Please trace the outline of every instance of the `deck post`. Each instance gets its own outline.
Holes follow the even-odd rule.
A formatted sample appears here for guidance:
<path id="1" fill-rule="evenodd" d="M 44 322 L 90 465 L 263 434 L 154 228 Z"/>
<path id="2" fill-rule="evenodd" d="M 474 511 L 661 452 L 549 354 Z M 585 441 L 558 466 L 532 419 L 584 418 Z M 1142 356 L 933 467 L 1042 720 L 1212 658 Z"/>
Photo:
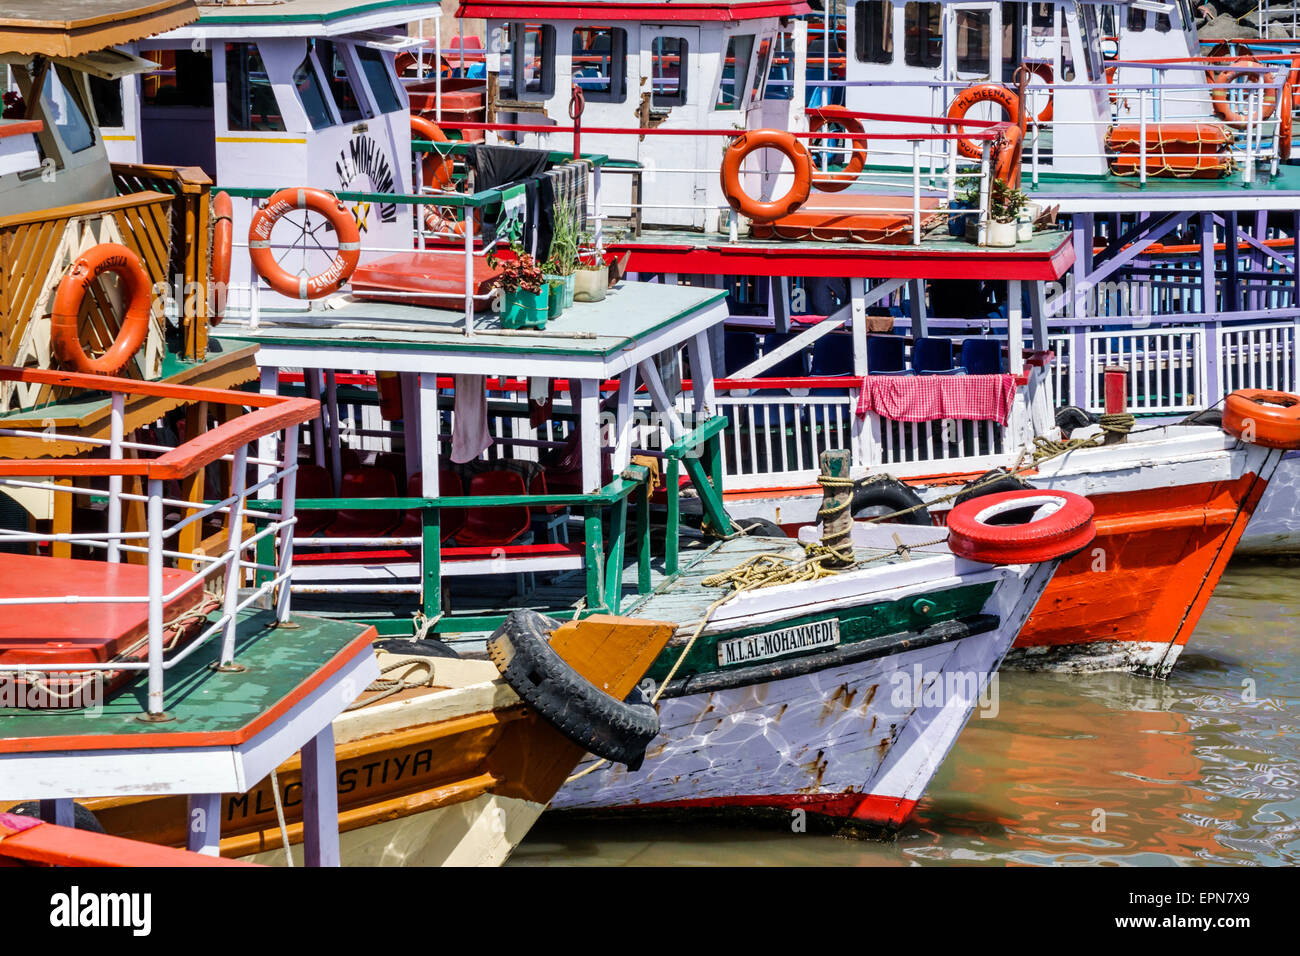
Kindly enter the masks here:
<path id="1" fill-rule="evenodd" d="M 669 456 L 666 462 L 666 486 L 667 506 L 666 529 L 665 574 L 676 574 L 678 568 L 678 550 L 680 539 L 680 503 L 679 498 L 680 464 L 677 458 Z"/>
<path id="2" fill-rule="evenodd" d="M 162 637 L 163 619 L 163 481 L 152 478 L 147 481 L 148 587 L 148 712 L 145 718 L 161 718 L 163 711 L 163 641 Z"/>
<path id="3" fill-rule="evenodd" d="M 336 867 L 341 865 L 339 840 L 335 750 L 332 724 L 327 725 L 301 749 L 301 767 L 303 794 L 303 830 L 304 862 L 306 866 Z"/>
<path id="4" fill-rule="evenodd" d="M 278 391 L 278 367 L 261 367 L 259 391 L 263 395 L 276 395 Z M 258 448 L 257 457 L 265 461 L 276 459 L 275 435 L 269 434 L 258 439 Z M 259 483 L 269 477 L 274 466 L 267 464 L 258 464 L 258 479 Z M 268 484 L 257 491 L 258 499 L 273 499 L 276 490 Z"/>
<path id="5" fill-rule="evenodd" d="M 835 553 L 834 563 L 842 566 L 851 563 L 853 519 L 850 506 L 853 492 L 852 486 L 835 484 L 828 481 L 823 483 L 823 502 L 820 514 L 830 516 L 823 519 L 821 545 Z M 850 475 L 850 455 L 847 449 L 828 449 L 820 453 L 820 466 L 821 476 L 826 479 L 848 479 Z"/>
<path id="6" fill-rule="evenodd" d="M 215 857 L 219 855 L 222 794 L 191 794 L 188 799 L 186 835 L 186 847 L 189 851 Z"/>
<path id="7" fill-rule="evenodd" d="M 1008 299 L 1007 304 L 1008 326 L 1008 370 L 1014 372 L 1023 365 L 1023 307 L 1022 284 L 1020 280 L 1012 279 L 1007 282 Z"/>
<path id="8" fill-rule="evenodd" d="M 433 372 L 421 372 L 418 376 L 419 393 L 417 426 L 421 436 L 420 449 L 421 493 L 424 498 L 437 498 L 441 494 L 439 464 L 441 418 L 438 411 L 438 396 L 437 375 Z M 440 561 L 441 540 L 440 536 L 441 512 L 438 508 L 424 508 L 422 512 L 422 539 L 420 555 L 422 578 L 422 612 L 431 619 L 442 612 Z"/>
<path id="9" fill-rule="evenodd" d="M 296 495 L 298 424 L 286 426 L 282 464 L 284 475 L 281 484 L 281 506 L 279 520 L 283 525 L 280 531 L 280 556 L 277 575 L 280 579 L 279 590 L 276 596 L 276 619 L 279 624 L 287 624 L 290 620 L 291 579 L 294 544 L 294 525 L 290 519 L 294 516 Z M 261 540 L 274 541 L 273 535 Z"/>
<path id="10" fill-rule="evenodd" d="M 72 829 L 75 825 L 75 810 L 74 801 L 70 798 L 60 798 L 56 799 L 43 799 L 39 801 L 39 817 L 46 822 Z"/>
<path id="11" fill-rule="evenodd" d="M 1214 215 L 1208 212 L 1200 213 L 1201 282 L 1202 284 L 1200 313 L 1217 312 L 1216 275 L 1216 263 L 1214 245 Z"/>
<path id="12" fill-rule="evenodd" d="M 571 387 L 576 385 L 579 420 L 581 456 L 582 490 L 583 494 L 593 494 L 601 489 L 601 447 L 600 434 L 601 430 L 599 388 L 599 382 L 593 379 L 571 379 Z"/>
<path id="13" fill-rule="evenodd" d="M 237 628 L 236 610 L 240 599 L 238 593 L 242 577 L 241 558 L 244 517 L 244 505 L 247 446 L 241 446 L 234 451 L 232 468 L 231 495 L 236 499 L 231 503 L 227 528 L 227 552 L 229 563 L 226 570 L 224 605 L 223 614 L 228 618 L 225 624 L 219 666 L 224 669 L 233 666 Z M 152 527 L 153 518 L 151 514 L 150 521 Z"/>
<path id="14" fill-rule="evenodd" d="M 326 467 L 326 448 L 324 419 L 322 415 L 317 415 L 312 419 L 313 455 L 315 464 L 321 467 Z M 319 369 L 311 368 L 304 368 L 304 382 L 307 391 L 308 397 L 318 402 L 322 401 L 321 373 Z M 339 491 L 337 483 L 335 490 Z"/>
<path id="15" fill-rule="evenodd" d="M 909 302 L 913 337 L 918 338 L 928 336 L 928 315 L 925 302 L 925 280 L 921 279 L 909 280 Z"/>
<path id="16" fill-rule="evenodd" d="M 338 417 L 337 381 L 335 369 L 327 369 L 324 374 L 325 378 L 325 386 L 326 408 L 328 415 L 330 466 L 335 489 L 341 490 L 342 474 L 342 466 L 340 432 Z"/>
<path id="17" fill-rule="evenodd" d="M 116 536 L 122 533 L 122 500 L 123 480 L 121 474 L 108 477 L 107 529 L 109 537 L 107 545 L 107 560 L 111 563 L 120 563 L 120 541 Z M 111 397 L 109 458 L 118 461 L 123 457 L 125 392 L 114 392 Z"/>

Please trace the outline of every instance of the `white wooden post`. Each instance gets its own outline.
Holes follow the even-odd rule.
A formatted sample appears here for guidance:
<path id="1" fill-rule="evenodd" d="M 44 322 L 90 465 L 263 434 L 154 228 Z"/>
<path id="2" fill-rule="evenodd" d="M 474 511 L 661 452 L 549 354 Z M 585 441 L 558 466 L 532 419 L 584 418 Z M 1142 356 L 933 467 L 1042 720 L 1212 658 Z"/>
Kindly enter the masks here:
<path id="1" fill-rule="evenodd" d="M 219 855 L 222 794 L 191 794 L 188 798 L 186 833 L 186 844 L 189 851 L 215 857 Z"/>
<path id="2" fill-rule="evenodd" d="M 285 428 L 284 448 L 281 467 L 285 474 L 281 484 L 281 498 L 280 521 L 284 523 L 280 533 L 280 553 L 276 576 L 282 579 L 276 597 L 276 619 L 281 625 L 290 621 L 291 574 L 293 557 L 295 526 L 288 521 L 295 515 L 297 464 L 298 425 L 291 425 Z"/>
<path id="3" fill-rule="evenodd" d="M 234 452 L 231 474 L 231 495 L 235 498 L 230 507 L 227 529 L 228 542 L 227 551 L 229 562 L 226 572 L 224 604 L 224 613 L 228 618 L 224 627 L 220 665 L 224 668 L 233 664 L 237 629 L 236 610 L 238 603 L 238 593 L 242 577 L 240 562 L 244 516 L 244 496 L 246 484 L 247 445 L 238 447 Z"/>
<path id="4" fill-rule="evenodd" d="M 338 813 L 335 752 L 332 724 L 328 724 L 301 749 L 301 761 L 303 796 L 303 829 L 304 863 L 308 866 L 341 866 L 338 825 Z"/>
<path id="5" fill-rule="evenodd" d="M 108 480 L 108 495 L 107 527 L 109 538 L 107 548 L 107 560 L 111 563 L 120 563 L 120 542 L 117 537 L 122 531 L 122 507 L 121 496 L 123 488 L 123 480 L 121 475 L 111 475 Z M 120 391 L 112 394 L 110 414 L 110 440 L 109 453 L 112 460 L 120 460 L 123 456 L 125 394 Z"/>

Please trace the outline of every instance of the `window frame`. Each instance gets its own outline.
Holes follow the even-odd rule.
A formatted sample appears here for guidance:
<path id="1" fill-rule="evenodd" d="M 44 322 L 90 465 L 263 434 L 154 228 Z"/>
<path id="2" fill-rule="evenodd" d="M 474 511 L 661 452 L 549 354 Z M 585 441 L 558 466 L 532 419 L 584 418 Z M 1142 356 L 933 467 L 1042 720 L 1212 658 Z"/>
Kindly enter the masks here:
<path id="1" fill-rule="evenodd" d="M 616 104 L 625 102 L 627 98 L 627 29 L 616 24 L 601 24 L 581 24 L 574 27 L 570 34 L 570 80 L 574 83 L 579 82 L 573 60 L 578 53 L 577 46 L 577 36 L 580 31 L 608 31 L 610 36 L 609 66 L 609 91 L 593 91 L 581 86 L 585 101 Z"/>
<path id="2" fill-rule="evenodd" d="M 754 67 L 754 57 L 759 45 L 761 31 L 748 29 L 743 27 L 723 33 L 725 41 L 723 52 L 719 62 L 719 70 L 711 112 L 737 112 L 742 113 L 749 108 L 750 87 L 752 78 L 751 72 Z M 746 60 L 746 71 L 742 80 L 734 73 L 730 81 L 736 98 L 734 105 L 721 107 L 727 54 L 734 42 L 741 39 L 749 39 L 749 50 Z"/>
<path id="3" fill-rule="evenodd" d="M 892 0 L 856 0 L 854 7 L 854 53 L 858 63 L 893 64 L 895 57 L 893 34 L 894 6 Z M 877 17 L 875 36 L 869 38 L 867 34 L 866 21 L 870 18 L 863 15 L 873 10 L 882 15 Z"/>
<path id="4" fill-rule="evenodd" d="M 500 55 L 509 57 L 511 65 L 511 85 L 508 89 L 503 86 L 499 87 L 499 94 L 503 99 L 519 101 L 548 99 L 555 94 L 556 54 L 556 30 L 553 24 L 516 21 L 508 24 L 506 50 Z M 530 27 L 540 28 L 541 83 L 539 91 L 531 92 L 526 89 L 519 89 L 522 72 L 519 68 L 524 48 L 525 32 Z"/>
<path id="5" fill-rule="evenodd" d="M 690 38 L 680 35 L 664 33 L 659 33 L 651 37 L 649 46 L 650 82 L 651 91 L 650 104 L 653 109 L 668 109 L 687 105 L 689 96 L 688 79 L 690 64 Z M 654 67 L 656 56 L 654 52 L 655 43 L 667 40 L 675 40 L 679 42 L 678 84 L 676 93 L 669 95 L 655 93 L 655 82 Z M 659 56 L 669 55 L 661 52 Z"/>
<path id="6" fill-rule="evenodd" d="M 925 69 L 943 68 L 943 25 L 942 4 L 929 0 L 909 0 L 904 6 L 904 65 Z M 916 47 L 915 53 L 909 52 L 907 23 L 909 8 L 913 8 L 917 18 Z M 936 38 L 939 43 L 939 51 L 933 54 L 926 52 Z M 936 14 L 933 32 L 931 29 L 930 12 Z"/>

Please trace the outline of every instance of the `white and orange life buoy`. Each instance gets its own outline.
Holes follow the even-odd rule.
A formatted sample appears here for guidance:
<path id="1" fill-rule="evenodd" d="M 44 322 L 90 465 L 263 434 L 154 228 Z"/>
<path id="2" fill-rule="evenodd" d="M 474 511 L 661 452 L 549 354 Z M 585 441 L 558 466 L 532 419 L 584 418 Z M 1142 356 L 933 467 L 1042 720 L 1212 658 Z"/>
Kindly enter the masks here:
<path id="1" fill-rule="evenodd" d="M 855 181 L 857 176 L 864 169 L 867 157 L 866 140 L 857 138 L 846 139 L 852 151 L 849 161 L 842 170 L 833 172 L 815 171 L 812 177 L 812 186 L 820 191 L 835 192 L 845 189 Z M 861 135 L 866 131 L 858 119 L 850 115 L 844 107 L 828 106 L 820 108 L 810 124 L 810 132 L 816 133 L 828 126 L 835 126 L 849 134 Z M 830 140 L 836 137 L 828 136 Z"/>
<path id="2" fill-rule="evenodd" d="M 329 192 L 313 188 L 301 187 L 278 190 L 254 216 L 249 231 L 250 257 L 258 273 L 276 291 L 286 296 L 303 299 L 316 299 L 336 291 L 348 281 L 360 260 L 360 236 L 357 224 L 342 202 Z M 332 226 L 338 239 L 338 250 L 327 269 L 317 275 L 305 276 L 291 274 L 278 264 L 272 251 L 270 238 L 276 222 L 284 215 L 295 210 L 309 210 L 325 217 Z"/>
<path id="3" fill-rule="evenodd" d="M 1018 125 L 1020 116 L 1018 97 L 1015 92 L 1005 87 L 989 83 L 974 85 L 960 92 L 949 107 L 946 115 L 951 120 L 962 120 L 971 107 L 980 102 L 990 102 L 1001 106 L 1008 115 L 1008 122 Z M 957 140 L 958 152 L 964 157 L 977 160 L 981 158 L 982 152 L 969 137 L 963 136 Z"/>
<path id="4" fill-rule="evenodd" d="M 131 249 L 116 243 L 102 243 L 91 248 L 81 255 L 59 283 L 52 306 L 51 345 L 55 356 L 78 372 L 112 376 L 120 371 L 144 343 L 148 333 L 151 310 L 152 282 L 139 257 Z M 97 358 L 88 357 L 80 341 L 78 325 L 83 301 L 92 284 L 105 272 L 113 272 L 124 285 L 127 308 L 118 333 L 110 347 Z"/>
<path id="5" fill-rule="evenodd" d="M 756 223 L 768 223 L 787 216 L 799 208 L 809 197 L 812 178 L 812 161 L 808 150 L 795 136 L 783 130 L 762 129 L 743 133 L 732 140 L 724 154 L 720 172 L 722 190 L 730 206 Z M 740 183 L 740 170 L 744 160 L 750 153 L 763 148 L 773 148 L 784 154 L 792 163 L 794 183 L 784 196 L 764 202 L 754 198 L 745 193 Z"/>
<path id="6" fill-rule="evenodd" d="M 1050 490 L 1025 489 L 971 498 L 953 507 L 947 519 L 950 549 L 956 556 L 991 564 L 1031 564 L 1067 557 L 1086 547 L 1095 538 L 1094 509 L 1088 498 L 1069 492 Z"/>
<path id="7" fill-rule="evenodd" d="M 1030 75 L 1035 75 L 1041 78 L 1048 87 L 1048 101 L 1046 106 L 1041 110 L 1036 118 L 1037 123 L 1042 124 L 1050 122 L 1054 116 L 1054 75 L 1051 65 L 1045 62 L 1025 63 L 1021 68 L 1026 70 Z"/>
<path id="8" fill-rule="evenodd" d="M 421 163 L 423 185 L 446 189 L 451 188 L 453 180 L 453 160 L 449 157 L 433 152 L 422 154 Z M 450 141 L 443 131 L 431 121 L 421 116 L 412 115 L 410 121 L 412 139 L 445 143 Z"/>
<path id="9" fill-rule="evenodd" d="M 1293 120 L 1292 114 L 1294 99 L 1293 87 L 1289 81 L 1283 88 L 1277 133 L 1279 158 L 1284 161 L 1288 161 L 1291 157 L 1292 150 Z"/>
<path id="10" fill-rule="evenodd" d="M 231 199 L 226 192 L 222 191 L 215 194 L 212 199 L 212 212 L 214 220 L 211 277 L 214 287 L 214 306 L 209 321 L 212 326 L 219 325 L 223 317 L 232 265 L 233 243 L 233 212 Z"/>
<path id="11" fill-rule="evenodd" d="M 1241 68 L 1262 68 L 1262 64 L 1252 58 L 1242 57 L 1228 64 L 1227 68 L 1211 76 L 1210 82 L 1215 85 L 1210 91 L 1210 99 L 1215 112 L 1228 124 L 1239 128 L 1246 125 L 1247 117 L 1233 109 L 1228 99 L 1229 91 L 1225 85 L 1240 77 L 1264 84 L 1272 84 L 1275 79 L 1272 73 L 1261 74 L 1252 69 L 1248 71 Z M 1271 118 L 1277 107 L 1277 92 L 1271 89 L 1264 89 L 1262 101 L 1262 115 L 1257 119 L 1264 121 Z"/>
<path id="12" fill-rule="evenodd" d="M 1225 431 L 1234 436 L 1255 445 L 1277 449 L 1300 450 L 1300 396 L 1280 391 L 1257 390 L 1239 390 L 1229 394 L 1225 400 L 1222 423 Z"/>

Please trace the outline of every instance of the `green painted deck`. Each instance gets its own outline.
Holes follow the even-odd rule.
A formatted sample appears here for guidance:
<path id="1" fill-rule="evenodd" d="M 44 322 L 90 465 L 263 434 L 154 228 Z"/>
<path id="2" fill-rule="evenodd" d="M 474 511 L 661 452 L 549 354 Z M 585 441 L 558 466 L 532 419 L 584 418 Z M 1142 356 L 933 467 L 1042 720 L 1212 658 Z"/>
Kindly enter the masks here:
<path id="1" fill-rule="evenodd" d="M 23 749 L 8 742 L 23 741 L 35 746 L 40 738 L 63 737 L 92 738 L 139 738 L 139 746 L 168 747 L 168 738 L 191 734 L 234 736 L 294 693 L 323 667 L 367 632 L 364 625 L 295 614 L 296 628 L 275 628 L 273 612 L 249 609 L 239 615 L 235 661 L 247 669 L 241 673 L 221 673 L 208 668 L 220 652 L 219 635 L 165 674 L 164 711 L 175 719 L 154 724 L 136 719 L 147 710 L 147 683 L 144 675 L 105 702 L 102 714 L 95 716 L 83 710 L 0 710 L 0 750 Z M 93 740 L 88 740 L 85 749 L 96 749 Z"/>
<path id="2" fill-rule="evenodd" d="M 621 282 L 600 303 L 576 303 L 541 330 L 503 330 L 499 313 L 481 312 L 474 317 L 474 337 L 463 334 L 464 312 L 382 302 L 364 301 L 350 297 L 338 308 L 303 311 L 262 310 L 260 316 L 261 327 L 254 329 L 228 321 L 213 334 L 222 340 L 257 343 L 264 346 L 365 349 L 389 352 L 463 353 L 609 359 L 657 331 L 723 301 L 724 291 L 697 287 Z"/>

